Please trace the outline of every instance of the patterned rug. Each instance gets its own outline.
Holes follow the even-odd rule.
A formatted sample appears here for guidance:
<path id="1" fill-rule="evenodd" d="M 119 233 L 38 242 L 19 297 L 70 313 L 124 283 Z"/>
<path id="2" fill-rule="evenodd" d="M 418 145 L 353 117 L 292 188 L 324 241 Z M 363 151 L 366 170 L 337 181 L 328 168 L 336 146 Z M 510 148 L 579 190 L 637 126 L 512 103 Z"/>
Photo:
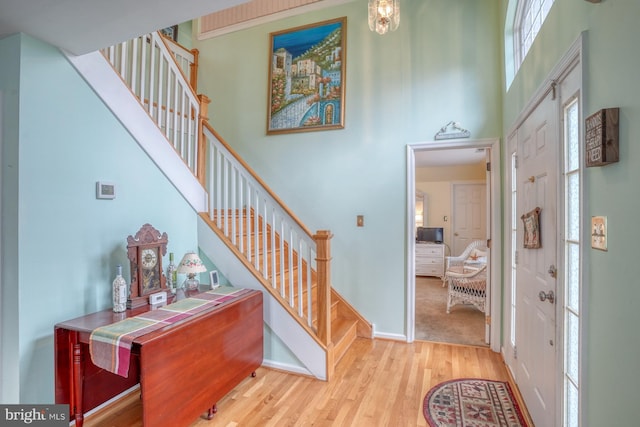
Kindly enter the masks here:
<path id="1" fill-rule="evenodd" d="M 508 383 L 504 382 L 478 379 L 458 379 L 441 383 L 431 389 L 427 394 L 424 400 L 423 409 L 424 416 L 431 427 L 528 427 Z"/>

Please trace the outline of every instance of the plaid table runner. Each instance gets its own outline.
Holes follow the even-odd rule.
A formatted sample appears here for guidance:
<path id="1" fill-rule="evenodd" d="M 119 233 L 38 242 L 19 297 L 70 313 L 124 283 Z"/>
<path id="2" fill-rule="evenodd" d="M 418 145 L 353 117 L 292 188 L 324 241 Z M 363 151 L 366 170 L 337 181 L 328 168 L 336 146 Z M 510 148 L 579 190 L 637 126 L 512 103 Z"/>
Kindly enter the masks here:
<path id="1" fill-rule="evenodd" d="M 187 318 L 222 303 L 239 297 L 249 292 L 249 289 L 223 288 L 218 288 L 168 305 L 112 324 L 97 328 L 91 333 L 89 345 L 92 362 L 98 367 L 127 378 L 132 344 L 135 338 Z"/>

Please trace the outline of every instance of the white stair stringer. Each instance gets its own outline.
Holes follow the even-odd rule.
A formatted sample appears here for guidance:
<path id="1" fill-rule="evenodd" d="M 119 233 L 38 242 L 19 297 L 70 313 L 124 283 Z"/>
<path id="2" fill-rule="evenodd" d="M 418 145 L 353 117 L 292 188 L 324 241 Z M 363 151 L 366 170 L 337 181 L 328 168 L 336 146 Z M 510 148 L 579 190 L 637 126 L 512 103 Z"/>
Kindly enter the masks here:
<path id="1" fill-rule="evenodd" d="M 259 290 L 263 292 L 264 304 L 264 321 L 269 327 L 314 377 L 323 380 L 327 380 L 327 356 L 325 351 L 309 334 L 304 328 L 300 326 L 272 295 L 265 290 L 262 284 L 244 265 L 217 235 L 213 232 L 209 226 L 202 218 L 198 217 L 198 236 L 199 248 L 211 259 L 216 259 L 216 266 L 226 268 L 221 273 L 233 283 L 240 287 Z"/>
<path id="2" fill-rule="evenodd" d="M 79 73 L 128 131 L 164 174 L 180 192 L 197 213 L 207 211 L 207 192 L 190 170 L 124 82 L 100 52 L 95 52 L 78 56 L 63 51 L 67 58 Z"/>

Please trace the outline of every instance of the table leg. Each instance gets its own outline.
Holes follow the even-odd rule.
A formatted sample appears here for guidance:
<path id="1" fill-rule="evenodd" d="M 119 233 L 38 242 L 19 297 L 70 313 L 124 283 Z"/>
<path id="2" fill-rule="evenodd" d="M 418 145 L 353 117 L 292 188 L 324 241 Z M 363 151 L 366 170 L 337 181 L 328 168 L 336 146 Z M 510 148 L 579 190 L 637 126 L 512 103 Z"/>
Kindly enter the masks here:
<path id="1" fill-rule="evenodd" d="M 215 404 L 210 408 L 208 409 L 207 418 L 209 420 L 211 420 L 217 412 L 217 404 Z"/>
<path id="2" fill-rule="evenodd" d="M 78 341 L 78 335 L 75 331 L 72 335 L 72 345 L 71 349 L 73 356 L 72 376 L 73 388 L 71 399 L 70 398 L 76 427 L 82 427 L 83 423 L 83 407 L 82 403 L 83 385 L 83 370 L 82 359 L 83 357 L 81 344 Z"/>

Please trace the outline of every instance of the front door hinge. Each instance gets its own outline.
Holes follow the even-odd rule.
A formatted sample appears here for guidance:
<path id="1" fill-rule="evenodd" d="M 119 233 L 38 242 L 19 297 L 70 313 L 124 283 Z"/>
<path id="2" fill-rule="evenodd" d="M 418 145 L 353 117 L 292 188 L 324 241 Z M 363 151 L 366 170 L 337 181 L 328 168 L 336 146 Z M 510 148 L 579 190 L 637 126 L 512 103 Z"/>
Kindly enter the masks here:
<path id="1" fill-rule="evenodd" d="M 516 250 L 514 254 L 514 264 L 517 265 L 518 265 L 518 256 L 519 252 Z"/>
<path id="2" fill-rule="evenodd" d="M 514 157 L 514 168 L 517 169 L 518 169 L 518 157 L 516 154 Z"/>
<path id="3" fill-rule="evenodd" d="M 515 359 L 519 358 L 517 356 L 517 346 L 514 346 L 513 349 L 513 358 Z"/>
<path id="4" fill-rule="evenodd" d="M 489 172 L 491 171 L 491 162 L 487 162 L 486 165 L 486 171 Z"/>

